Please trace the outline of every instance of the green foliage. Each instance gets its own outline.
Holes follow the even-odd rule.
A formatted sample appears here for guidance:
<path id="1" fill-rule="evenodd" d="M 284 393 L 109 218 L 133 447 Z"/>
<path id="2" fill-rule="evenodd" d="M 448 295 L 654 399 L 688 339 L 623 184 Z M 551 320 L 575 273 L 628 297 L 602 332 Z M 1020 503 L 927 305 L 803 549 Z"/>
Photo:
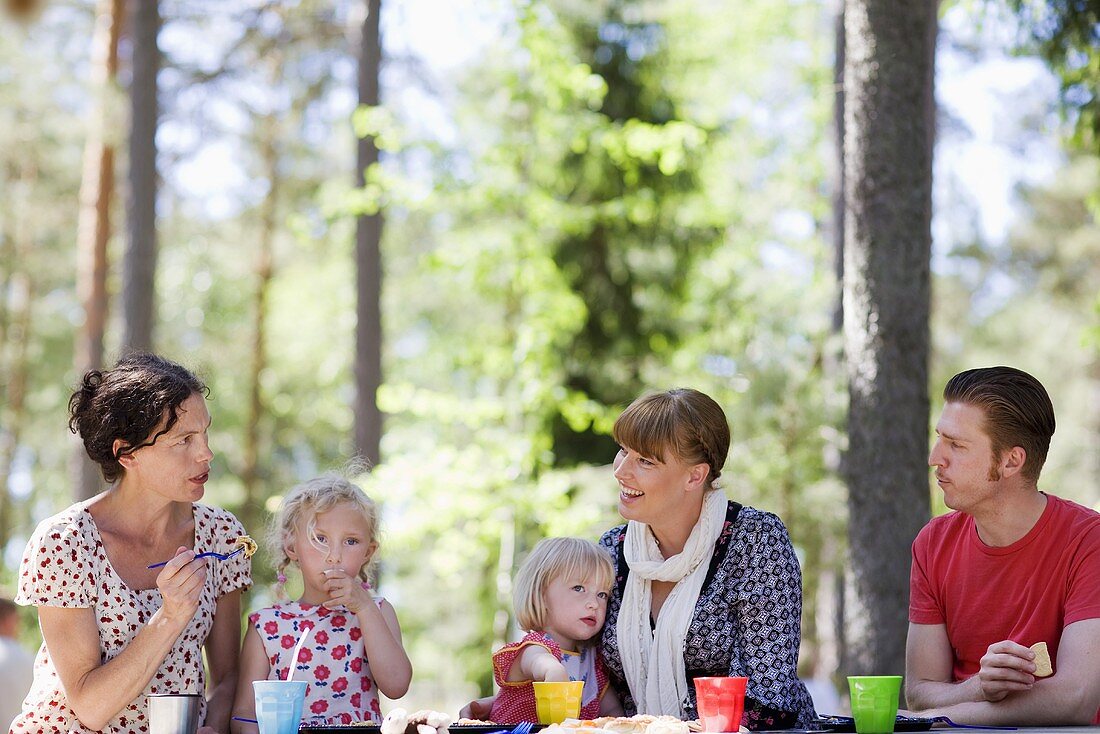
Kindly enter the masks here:
<path id="1" fill-rule="evenodd" d="M 1100 154 L 1100 85 L 1100 0 L 1009 0 L 1010 6 L 1019 14 L 1024 25 L 1029 31 L 1034 45 L 1061 78 L 1063 103 L 1075 120 L 1074 144 L 1085 150 Z"/>
<path id="2" fill-rule="evenodd" d="M 609 428 L 624 403 L 646 390 L 689 384 L 713 394 L 728 411 L 735 439 L 723 480 L 731 496 L 778 513 L 791 528 L 807 579 L 807 648 L 814 647 L 815 580 L 839 565 L 843 496 L 831 472 L 841 445 L 842 390 L 828 368 L 831 259 L 820 232 L 831 213 L 824 180 L 831 92 L 829 17 L 813 3 L 607 2 L 517 2 L 507 34 L 463 74 L 452 136 L 417 140 L 409 111 L 389 102 L 345 120 L 352 69 L 342 46 L 348 3 L 268 3 L 248 9 L 190 2 L 177 4 L 166 23 L 164 198 L 158 278 L 158 340 L 164 352 L 199 369 L 212 388 L 214 471 L 207 499 L 237 510 L 241 504 L 246 428 L 256 428 L 261 441 L 260 473 L 268 510 L 295 481 L 342 462 L 350 451 L 354 273 L 351 267 L 352 214 L 384 211 L 385 382 L 378 396 L 387 418 L 382 465 L 363 482 L 384 507 L 381 588 L 397 607 L 417 671 L 415 695 L 435 708 L 490 686 L 489 653 L 511 630 L 511 574 L 538 537 L 567 534 L 593 538 L 618 522 Z M 41 149 L 59 157 L 33 210 L 43 233 L 53 231 L 37 263 L 47 288 L 35 329 L 36 353 L 48 367 L 35 375 L 26 445 L 33 448 L 35 501 L 19 531 L 68 503 L 63 434 L 75 303 L 68 218 L 54 214 L 58 201 L 74 201 L 82 136 L 49 106 L 85 94 L 36 75 L 62 73 L 50 66 L 26 66 L 26 120 L 42 119 Z M 267 365 L 260 378 L 264 414 L 249 426 L 249 373 L 264 195 L 277 190 L 273 274 L 265 313 Z M 352 189 L 352 128 L 377 136 L 384 155 L 361 191 Z M 44 28 L 55 41 L 86 36 L 86 17 Z M 271 570 L 261 554 L 251 606 L 267 601 Z M 276 176 L 264 166 L 265 125 L 276 126 Z"/>
<path id="3" fill-rule="evenodd" d="M 82 62 L 79 49 L 39 25 L 15 26 L 9 23 L 0 37 L 0 85 L 4 101 L 0 106 L 0 169 L 0 331 L 0 445 L 20 432 L 12 473 L 0 485 L 0 490 L 12 489 L 13 523 L 10 547 L 7 536 L 0 538 L 2 583 L 10 582 L 33 521 L 55 506 L 52 499 L 67 492 L 67 462 L 69 446 L 64 416 L 72 377 L 72 342 L 74 328 L 80 317 L 74 285 L 72 244 L 75 238 L 84 110 L 75 78 Z M 25 413 L 17 425 L 10 393 L 24 339 L 29 370 L 25 390 Z M 13 320 L 16 306 L 29 297 L 29 326 L 24 333 Z M 78 33 L 89 31 L 84 18 L 75 13 L 69 20 Z M 55 60 L 50 64 L 40 63 L 43 54 Z"/>
<path id="4" fill-rule="evenodd" d="M 959 370 L 979 365 L 1010 364 L 1034 374 L 1049 390 L 1059 422 L 1040 484 L 1041 488 L 1089 505 L 1095 503 L 1098 466 L 1093 448 L 1099 428 L 1094 409 L 1100 384 L 1100 343 L 1096 341 L 1098 319 L 1097 296 L 1100 291 L 1100 213 L 1092 203 L 1100 186 L 1100 161 L 1094 155 L 1077 155 L 1048 186 L 1026 188 L 1021 192 L 1025 215 L 1003 246 L 962 249 L 953 255 L 973 274 L 969 279 L 944 279 L 937 283 L 934 333 L 941 334 L 937 360 L 942 366 L 937 385 Z"/>
<path id="5" fill-rule="evenodd" d="M 566 534 L 594 538 L 618 522 L 609 427 L 625 403 L 643 391 L 690 384 L 713 394 L 727 410 L 736 436 L 724 479 L 731 495 L 779 513 L 790 525 L 804 557 L 806 579 L 839 565 L 843 494 L 830 472 L 841 442 L 835 426 L 843 409 L 840 387 L 823 369 L 828 344 L 831 259 L 819 236 L 819 222 L 829 216 L 822 161 L 830 84 L 828 42 L 815 37 L 823 18 L 812 6 L 781 12 L 767 2 L 745 2 L 709 18 L 701 5 L 677 3 L 531 3 L 518 4 L 516 47 L 497 46 L 465 77 L 455 145 L 445 148 L 391 128 L 393 115 L 378 109 L 359 112 L 360 132 L 391 129 L 390 140 L 401 140 L 359 202 L 386 202 L 387 281 L 383 311 L 390 340 L 380 404 L 387 415 L 384 461 L 368 482 L 385 507 L 384 586 L 397 604 L 417 668 L 417 686 L 445 687 L 448 680 L 468 680 L 482 693 L 491 687 L 489 651 L 511 633 L 510 577 L 526 550 L 543 535 Z M 433 175 L 429 194 L 417 181 L 425 155 Z M 813 619 L 816 588 L 810 584 L 806 618 Z"/>

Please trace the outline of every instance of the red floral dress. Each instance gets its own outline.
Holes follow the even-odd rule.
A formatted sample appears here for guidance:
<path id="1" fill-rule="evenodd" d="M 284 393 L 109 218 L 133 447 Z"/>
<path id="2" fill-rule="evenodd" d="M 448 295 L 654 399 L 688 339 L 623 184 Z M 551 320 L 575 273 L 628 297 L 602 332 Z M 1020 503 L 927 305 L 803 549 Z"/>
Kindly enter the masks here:
<path id="1" fill-rule="evenodd" d="M 540 632 L 530 632 L 519 642 L 506 645 L 493 655 L 494 678 L 501 689 L 494 700 L 489 719 L 498 724 L 514 725 L 523 722 L 538 722 L 536 706 L 532 681 L 508 681 L 507 676 L 512 666 L 524 648 L 530 645 L 538 645 L 544 647 L 558 660 L 563 663 L 572 681 L 585 681 L 581 699 L 580 719 L 593 719 L 599 716 L 600 701 L 608 686 L 608 677 L 595 647 L 590 645 L 577 652 L 564 650 L 547 634 Z"/>
<path id="2" fill-rule="evenodd" d="M 102 661 L 109 661 L 121 653 L 160 607 L 163 600 L 158 588 L 131 590 L 112 568 L 93 518 L 81 502 L 39 524 L 27 546 L 20 567 L 16 602 L 23 605 L 94 609 L 98 626 Z M 251 561 L 242 554 L 226 562 L 210 563 L 198 610 L 191 622 L 177 640 L 143 692 L 107 723 L 101 731 L 113 734 L 143 734 L 148 731 L 145 695 L 159 693 L 203 693 L 206 685 L 201 652 L 211 630 L 219 596 L 251 586 Z M 87 731 L 70 707 L 45 643 L 36 656 L 33 685 L 10 729 L 14 734 L 31 733 L 83 734 Z M 228 552 L 234 540 L 245 532 L 239 521 L 228 511 L 197 504 L 193 506 L 195 525 L 194 550 Z M 200 720 L 205 716 L 205 702 L 203 698 Z"/>
<path id="3" fill-rule="evenodd" d="M 307 681 L 308 685 L 303 710 L 303 721 L 312 724 L 348 725 L 359 722 L 381 723 L 382 718 L 377 691 L 366 659 L 362 631 L 355 615 L 342 606 L 331 609 L 323 605 L 309 605 L 297 601 L 264 608 L 249 615 L 249 623 L 260 635 L 270 666 L 268 680 L 285 679 L 293 650 L 305 628 L 313 628 L 310 638 L 299 652 L 294 679 Z M 378 597 L 376 602 L 380 607 L 384 599 Z"/>

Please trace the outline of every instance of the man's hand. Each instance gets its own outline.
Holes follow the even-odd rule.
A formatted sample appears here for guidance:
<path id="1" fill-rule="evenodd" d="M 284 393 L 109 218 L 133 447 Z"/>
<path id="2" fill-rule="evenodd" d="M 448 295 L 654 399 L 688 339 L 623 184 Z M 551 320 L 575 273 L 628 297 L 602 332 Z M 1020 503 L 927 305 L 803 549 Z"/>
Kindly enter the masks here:
<path id="1" fill-rule="evenodd" d="M 981 693 L 986 701 L 995 702 L 1003 700 L 1011 693 L 1031 689 L 1035 682 L 1034 652 L 1029 648 L 1008 640 L 991 644 L 981 659 L 981 667 L 977 676 L 980 682 Z"/>

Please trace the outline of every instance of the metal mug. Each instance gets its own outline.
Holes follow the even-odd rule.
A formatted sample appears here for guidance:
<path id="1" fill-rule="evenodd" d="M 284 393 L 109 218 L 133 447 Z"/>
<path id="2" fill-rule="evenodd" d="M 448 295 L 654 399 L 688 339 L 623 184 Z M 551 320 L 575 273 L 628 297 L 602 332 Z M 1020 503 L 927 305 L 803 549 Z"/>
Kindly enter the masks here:
<path id="1" fill-rule="evenodd" d="M 198 694 L 149 694 L 147 698 L 149 734 L 196 734 L 199 723 L 200 704 L 203 698 Z"/>

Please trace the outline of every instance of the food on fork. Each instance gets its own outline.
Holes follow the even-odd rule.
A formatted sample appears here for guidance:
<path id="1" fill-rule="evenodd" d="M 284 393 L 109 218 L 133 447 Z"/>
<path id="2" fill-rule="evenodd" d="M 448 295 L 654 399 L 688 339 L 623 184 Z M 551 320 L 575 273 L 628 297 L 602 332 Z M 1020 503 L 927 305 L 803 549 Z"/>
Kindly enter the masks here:
<path id="1" fill-rule="evenodd" d="M 258 549 L 257 543 L 249 535 L 242 535 L 235 540 L 232 546 L 233 549 L 242 548 L 244 557 L 248 558 L 252 557 Z"/>
<path id="2" fill-rule="evenodd" d="M 1034 674 L 1037 677 L 1048 677 L 1053 674 L 1053 670 L 1048 648 L 1047 643 L 1044 641 L 1033 644 L 1030 648 L 1035 654 L 1034 663 L 1036 667 Z"/>

